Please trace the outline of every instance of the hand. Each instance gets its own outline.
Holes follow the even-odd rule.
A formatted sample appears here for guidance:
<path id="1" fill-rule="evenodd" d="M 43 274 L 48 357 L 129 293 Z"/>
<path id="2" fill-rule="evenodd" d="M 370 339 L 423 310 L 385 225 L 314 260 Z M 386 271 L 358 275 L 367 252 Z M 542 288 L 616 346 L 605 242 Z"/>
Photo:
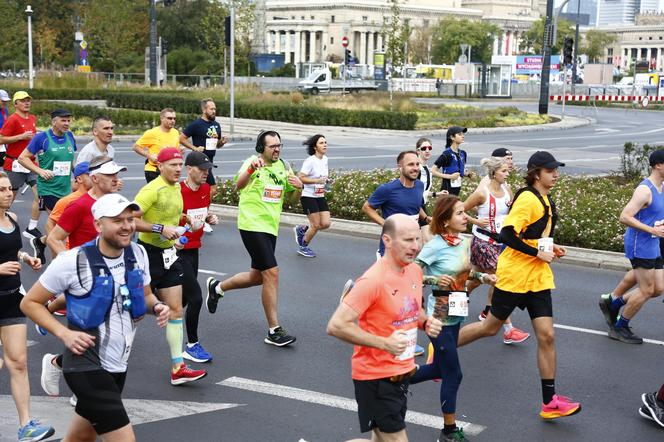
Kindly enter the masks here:
<path id="1" fill-rule="evenodd" d="M 384 349 L 394 356 L 398 356 L 402 354 L 406 349 L 407 343 L 407 339 L 403 330 L 395 330 L 389 337 L 385 338 L 385 345 Z"/>
<path id="2" fill-rule="evenodd" d="M 653 227 L 653 234 L 658 237 L 664 237 L 664 224 L 660 225 L 658 225 Z"/>
<path id="3" fill-rule="evenodd" d="M 486 284 L 493 285 L 497 282 L 497 278 L 495 274 L 484 274 L 484 275 L 481 282 L 485 283 Z"/>
<path id="4" fill-rule="evenodd" d="M 442 329 L 442 322 L 430 315 L 426 323 L 425 333 L 429 336 L 434 338 L 438 337 L 438 336 Z"/>
<path id="5" fill-rule="evenodd" d="M 154 307 L 154 311 L 156 316 L 157 323 L 159 327 L 163 328 L 167 325 L 170 313 L 170 308 L 165 304 L 158 304 Z"/>
<path id="6" fill-rule="evenodd" d="M 35 134 L 33 131 L 25 131 L 21 136 L 21 140 L 29 140 L 33 138 Z"/>
<path id="7" fill-rule="evenodd" d="M 16 275 L 20 270 L 21 266 L 19 262 L 17 261 L 9 261 L 2 264 L 0 264 L 0 275 L 7 276 Z"/>
<path id="8" fill-rule="evenodd" d="M 326 184 L 327 182 L 327 177 L 321 177 L 317 180 L 318 184 Z"/>
<path id="9" fill-rule="evenodd" d="M 176 229 L 176 227 L 172 226 L 164 226 L 161 235 L 165 238 L 169 240 L 176 240 L 180 236 Z"/>
<path id="10" fill-rule="evenodd" d="M 440 275 L 438 279 L 438 286 L 442 288 L 448 287 L 454 282 L 454 278 L 448 275 Z"/>
<path id="11" fill-rule="evenodd" d="M 460 177 L 460 173 L 458 172 L 451 174 L 451 176 L 450 180 L 453 180 L 451 181 L 458 179 Z"/>
<path id="12" fill-rule="evenodd" d="M 475 177 L 475 172 L 470 170 L 468 171 L 466 171 L 465 174 L 466 177 L 471 178 Z"/>
<path id="13" fill-rule="evenodd" d="M 476 224 L 481 227 L 484 228 L 489 227 L 490 223 L 489 218 L 477 218 L 476 220 Z"/>
<path id="14" fill-rule="evenodd" d="M 76 355 L 80 355 L 84 353 L 86 349 L 94 345 L 95 337 L 84 332 L 76 331 L 68 329 L 63 336 L 62 340 L 66 347 Z"/>
<path id="15" fill-rule="evenodd" d="M 545 252 L 540 250 L 539 252 L 538 250 L 537 258 L 544 261 L 548 263 L 551 263 L 555 257 L 554 253 L 552 252 Z"/>
<path id="16" fill-rule="evenodd" d="M 251 163 L 251 168 L 255 170 L 265 166 L 265 162 L 263 158 L 259 156 Z"/>
<path id="17" fill-rule="evenodd" d="M 566 256 L 566 248 L 554 244 L 553 247 L 553 253 L 555 254 L 556 258 L 561 258 L 565 256 Z"/>
<path id="18" fill-rule="evenodd" d="M 219 221 L 218 216 L 214 214 L 208 214 L 206 218 L 206 222 L 211 225 L 217 225 Z"/>
<path id="19" fill-rule="evenodd" d="M 205 148 L 206 147 L 200 146 L 195 146 L 193 150 L 197 151 L 198 152 L 204 152 Z"/>
<path id="20" fill-rule="evenodd" d="M 47 181 L 55 177 L 54 173 L 51 170 L 39 169 L 38 175 L 39 174 L 41 178 Z"/>
<path id="21" fill-rule="evenodd" d="M 24 258 L 24 262 L 28 264 L 33 270 L 37 271 L 41 269 L 42 265 L 40 258 L 27 255 L 25 255 Z"/>
<path id="22" fill-rule="evenodd" d="M 229 141 L 227 137 L 225 136 L 223 136 L 218 143 L 217 149 L 218 147 L 218 149 L 223 147 Z"/>
<path id="23" fill-rule="evenodd" d="M 153 163 L 157 163 L 158 162 L 157 157 L 156 155 L 152 154 L 148 154 L 147 157 L 149 161 Z"/>
<path id="24" fill-rule="evenodd" d="M 294 187 L 300 189 L 303 187 L 303 184 L 299 178 L 294 175 L 289 175 L 287 179 L 289 184 L 290 184 Z"/>
<path id="25" fill-rule="evenodd" d="M 178 241 L 175 241 L 174 246 L 175 249 L 178 250 L 183 250 L 185 246 L 185 245 Z"/>
<path id="26" fill-rule="evenodd" d="M 450 193 L 446 190 L 442 190 L 438 192 L 436 193 L 438 194 L 443 195 L 447 195 Z"/>
<path id="27" fill-rule="evenodd" d="M 118 178 L 117 183 L 117 191 L 120 192 L 123 188 L 124 184 L 123 180 Z"/>

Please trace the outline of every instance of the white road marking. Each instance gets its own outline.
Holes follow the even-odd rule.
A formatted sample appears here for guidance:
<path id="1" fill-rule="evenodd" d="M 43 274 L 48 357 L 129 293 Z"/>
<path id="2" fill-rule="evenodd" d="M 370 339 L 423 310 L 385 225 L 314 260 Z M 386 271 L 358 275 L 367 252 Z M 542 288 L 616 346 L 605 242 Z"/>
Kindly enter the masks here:
<path id="1" fill-rule="evenodd" d="M 588 334 L 592 334 L 606 337 L 608 333 L 607 331 L 601 331 L 597 330 L 565 325 L 559 324 L 554 324 L 554 328 L 557 328 L 572 331 L 580 332 Z M 644 338 L 642 342 L 657 345 L 664 345 L 664 341 L 657 340 Z"/>
<path id="2" fill-rule="evenodd" d="M 226 276 L 227 274 L 228 273 L 223 273 L 210 270 L 200 269 L 199 268 L 199 273 L 209 274 L 211 275 Z"/>
<path id="3" fill-rule="evenodd" d="M 620 130 L 609 128 L 597 128 L 596 127 L 595 132 L 602 132 L 609 133 L 616 132 L 620 132 Z"/>
<path id="4" fill-rule="evenodd" d="M 231 377 L 217 383 L 218 385 L 250 391 L 321 405 L 356 412 L 357 410 L 357 404 L 355 400 L 323 393 L 249 379 L 238 377 Z M 440 429 L 442 420 L 440 416 L 436 416 L 412 411 L 408 411 L 406 417 L 406 422 L 431 428 Z M 457 421 L 457 425 L 463 428 L 464 432 L 473 436 L 477 435 L 486 429 L 487 427 L 462 421 Z"/>

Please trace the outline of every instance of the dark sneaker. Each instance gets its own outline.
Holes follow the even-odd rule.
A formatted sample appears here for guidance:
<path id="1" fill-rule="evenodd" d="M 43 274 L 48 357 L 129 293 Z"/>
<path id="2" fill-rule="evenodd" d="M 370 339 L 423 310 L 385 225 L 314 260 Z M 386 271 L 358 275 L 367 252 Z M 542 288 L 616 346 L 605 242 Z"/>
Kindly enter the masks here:
<path id="1" fill-rule="evenodd" d="M 286 346 L 296 341 L 296 337 L 287 334 L 285 330 L 281 327 L 277 327 L 273 333 L 268 332 L 268 333 L 264 341 L 267 344 L 274 345 L 280 347 Z"/>
<path id="2" fill-rule="evenodd" d="M 611 305 L 612 303 L 610 294 L 604 294 L 600 296 L 599 307 L 609 327 L 613 327 L 617 320 L 618 315 L 618 311 L 612 310 Z"/>
<path id="3" fill-rule="evenodd" d="M 462 428 L 457 428 L 455 431 L 449 434 L 445 435 L 443 430 L 441 430 L 439 437 L 436 442 L 465 442 L 469 440 L 465 436 Z"/>
<path id="4" fill-rule="evenodd" d="M 641 416 L 650 421 L 655 422 L 655 421 L 650 412 L 648 408 L 644 405 L 642 405 L 639 409 L 638 411 Z"/>
<path id="5" fill-rule="evenodd" d="M 216 312 L 217 306 L 219 299 L 223 298 L 223 291 L 221 294 L 217 293 L 216 289 L 220 282 L 212 277 L 208 277 L 206 283 L 207 287 L 206 306 L 209 313 L 213 314 Z"/>
<path id="6" fill-rule="evenodd" d="M 296 242 L 299 247 L 304 247 L 304 238 L 307 228 L 304 226 L 300 225 L 296 225 L 293 229 L 295 237 Z"/>
<path id="7" fill-rule="evenodd" d="M 46 246 L 41 242 L 40 236 L 36 238 L 30 238 L 29 242 L 33 250 L 33 256 L 38 257 L 40 260 L 43 267 L 46 263 L 46 258 L 45 254 Z"/>
<path id="8" fill-rule="evenodd" d="M 625 327 L 618 327 L 612 326 L 609 330 L 608 336 L 612 339 L 617 340 L 624 343 L 631 344 L 642 344 L 644 339 L 634 334 L 629 326 Z"/>
<path id="9" fill-rule="evenodd" d="M 643 403 L 650 413 L 650 414 L 654 421 L 662 427 L 664 427 L 664 402 L 658 400 L 655 393 L 643 393 L 642 396 L 642 401 Z"/>
<path id="10" fill-rule="evenodd" d="M 24 232 L 23 231 L 23 236 L 27 239 L 40 238 L 44 235 L 41 232 L 38 228 L 28 229 L 26 228 Z"/>

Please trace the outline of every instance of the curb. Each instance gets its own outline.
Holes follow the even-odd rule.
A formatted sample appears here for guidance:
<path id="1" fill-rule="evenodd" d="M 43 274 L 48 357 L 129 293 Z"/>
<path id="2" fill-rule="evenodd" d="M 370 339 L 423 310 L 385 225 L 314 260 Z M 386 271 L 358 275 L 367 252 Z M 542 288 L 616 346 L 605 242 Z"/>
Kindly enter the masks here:
<path id="1" fill-rule="evenodd" d="M 566 247 L 567 255 L 561 262 L 563 264 L 617 271 L 627 271 L 631 269 L 630 263 L 622 253 L 574 247 Z M 331 227 L 325 232 L 350 236 L 379 240 L 381 230 L 380 226 L 369 222 L 332 218 Z M 237 219 L 239 209 L 235 206 L 212 204 L 209 211 L 223 219 Z M 280 225 L 293 226 L 307 223 L 307 217 L 303 215 L 284 212 L 281 216 Z"/>

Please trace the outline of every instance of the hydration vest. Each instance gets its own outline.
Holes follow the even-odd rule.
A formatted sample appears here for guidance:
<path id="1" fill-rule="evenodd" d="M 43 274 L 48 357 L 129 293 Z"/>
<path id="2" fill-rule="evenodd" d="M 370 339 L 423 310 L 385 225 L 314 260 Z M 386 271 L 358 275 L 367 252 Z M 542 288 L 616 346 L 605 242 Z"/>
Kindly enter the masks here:
<path id="1" fill-rule="evenodd" d="M 83 330 L 88 330 L 96 328 L 104 322 L 111 308 L 115 294 L 113 277 L 102 255 L 99 250 L 95 239 L 84 244 L 79 248 L 77 259 L 77 270 L 80 270 L 79 263 L 83 252 L 87 259 L 88 265 L 92 273 L 93 283 L 91 290 L 87 294 L 80 296 L 76 296 L 66 293 L 67 317 L 69 323 Z M 139 268 L 131 244 L 124 249 L 125 283 L 129 291 L 129 297 L 131 304 L 129 311 L 132 319 L 137 320 L 143 317 L 146 312 L 143 281 L 143 271 Z M 81 283 L 81 276 L 79 271 L 78 278 Z"/>
<path id="2" fill-rule="evenodd" d="M 514 206 L 514 204 L 517 199 L 523 192 L 528 191 L 534 194 L 542 204 L 544 209 L 544 215 L 539 219 L 526 227 L 526 229 L 518 236 L 522 239 L 540 239 L 545 230 L 550 217 L 551 219 L 551 227 L 549 236 L 553 237 L 554 231 L 558 217 L 556 207 L 552 199 L 547 196 L 551 209 L 551 215 L 549 212 L 549 207 L 545 202 L 543 196 L 533 186 L 527 186 L 518 190 L 515 195 L 510 206 L 510 211 Z"/>

